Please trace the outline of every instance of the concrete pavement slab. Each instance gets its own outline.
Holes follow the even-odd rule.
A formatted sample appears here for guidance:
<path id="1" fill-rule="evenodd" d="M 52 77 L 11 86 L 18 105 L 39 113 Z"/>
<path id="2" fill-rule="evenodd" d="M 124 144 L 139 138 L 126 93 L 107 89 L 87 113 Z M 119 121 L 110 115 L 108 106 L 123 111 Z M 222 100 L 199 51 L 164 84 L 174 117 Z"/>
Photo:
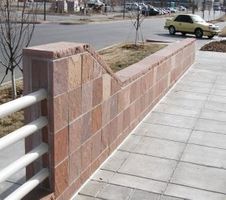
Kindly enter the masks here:
<path id="1" fill-rule="evenodd" d="M 211 132 L 226 134 L 226 123 L 221 121 L 217 121 L 204 119 L 199 119 L 195 127 L 195 130 L 197 130 Z"/>
<path id="2" fill-rule="evenodd" d="M 181 200 L 183 199 L 179 198 L 168 196 L 157 194 L 149 192 L 138 190 L 136 190 L 133 195 L 131 199 L 132 200 L 161 200 L 159 199 L 164 200 Z"/>
<path id="3" fill-rule="evenodd" d="M 78 193 L 80 194 L 84 194 L 84 195 L 96 197 L 99 192 L 105 187 L 106 187 L 107 184 L 103 182 L 91 181 L 89 181 L 86 186 L 87 187 L 82 188 L 82 190 Z"/>
<path id="4" fill-rule="evenodd" d="M 171 183 L 174 183 L 190 187 L 194 187 L 194 188 L 206 190 L 210 191 L 215 192 L 226 194 L 226 189 L 225 185 L 226 181 L 226 170 L 222 169 L 207 167 L 193 164 L 185 163 L 180 162 L 172 178 Z"/>
<path id="5" fill-rule="evenodd" d="M 179 85 L 175 88 L 173 90 L 174 92 L 181 91 L 189 92 L 198 93 L 208 94 L 210 92 L 211 88 L 212 87 L 205 87 L 195 86 L 189 85 L 181 84 Z"/>
<path id="6" fill-rule="evenodd" d="M 205 104 L 205 108 L 211 110 L 223 111 L 226 112 L 226 102 L 224 103 L 217 102 L 213 101 L 207 101 Z"/>
<path id="7" fill-rule="evenodd" d="M 167 99 L 168 97 L 171 98 L 171 97 L 178 98 L 183 98 L 195 100 L 201 100 L 205 101 L 207 99 L 208 95 L 209 94 L 194 93 L 183 91 L 173 91 L 167 95 Z"/>
<path id="8" fill-rule="evenodd" d="M 185 86 L 190 86 L 194 88 L 199 87 L 197 88 L 202 88 L 211 89 L 213 87 L 213 83 L 209 83 L 197 81 L 193 81 L 183 80 L 183 79 L 179 81 L 181 82 L 178 82 L 177 87 L 180 86 L 178 87 Z"/>
<path id="9" fill-rule="evenodd" d="M 215 95 L 211 95 L 208 97 L 208 101 L 211 101 L 219 103 L 225 103 L 226 101 L 226 96 L 219 96 Z"/>
<path id="10" fill-rule="evenodd" d="M 112 171 L 118 171 L 118 170 L 122 165 L 128 158 L 130 153 L 127 152 L 117 151 L 114 156 L 109 158 L 108 161 L 109 162 L 104 163 L 101 168 L 102 169 L 106 169 Z"/>
<path id="11" fill-rule="evenodd" d="M 152 113 L 143 121 L 147 123 L 159 124 L 171 126 L 183 128 L 187 128 L 190 129 L 194 127 L 196 120 L 196 118 L 189 117 L 176 115 L 167 114 L 163 113 L 154 112 Z"/>
<path id="12" fill-rule="evenodd" d="M 184 106 L 170 105 L 162 103 L 160 104 L 155 108 L 155 112 L 159 112 L 169 114 L 179 115 L 191 117 L 197 117 L 199 114 L 201 110 L 202 109 L 197 109 L 191 108 Z"/>
<path id="13" fill-rule="evenodd" d="M 128 148 L 128 146 L 123 144 L 120 148 L 120 150 L 124 150 L 129 151 L 133 153 L 137 153 L 141 154 L 154 156 L 164 158 L 166 158 L 178 160 L 185 147 L 185 145 L 186 144 L 177 142 L 165 140 L 154 138 L 131 135 L 129 139 L 135 141 L 140 140 L 134 148 Z"/>
<path id="14" fill-rule="evenodd" d="M 101 190 L 97 195 L 98 198 L 110 200 L 129 200 L 132 195 L 133 189 L 126 187 L 125 187 L 114 185 L 109 184 Z"/>
<path id="15" fill-rule="evenodd" d="M 132 154 L 129 158 L 118 171 L 122 173 L 133 175 L 141 177 L 144 177 L 156 180 L 164 181 L 168 181 L 176 165 L 176 161 L 159 158 L 143 155 Z"/>
<path id="16" fill-rule="evenodd" d="M 226 169 L 226 150 L 213 148 L 214 147 L 207 147 L 190 144 L 188 144 L 183 155 L 181 159 L 182 161 L 194 163 L 202 165 L 211 166 L 215 167 L 220 168 Z"/>
<path id="17" fill-rule="evenodd" d="M 226 135 L 222 134 L 215 133 L 211 132 L 195 131 L 193 131 L 191 136 L 189 142 L 190 143 L 201 145 L 205 145 L 206 146 L 219 148 L 226 149 Z"/>
<path id="18" fill-rule="evenodd" d="M 211 95 L 222 96 L 226 96 L 226 89 L 221 89 L 218 88 L 214 89 L 211 93 Z"/>
<path id="19" fill-rule="evenodd" d="M 187 199 L 202 200 L 224 200 L 226 199 L 226 195 L 221 194 L 207 191 L 206 190 L 202 190 L 194 188 L 182 186 L 181 185 L 169 184 L 165 193 L 165 194 L 170 195 L 171 195 Z"/>
<path id="20" fill-rule="evenodd" d="M 218 111 L 211 110 L 207 109 L 203 109 L 200 115 L 200 118 L 204 119 L 213 120 L 226 122 L 226 112 Z"/>
<path id="21" fill-rule="evenodd" d="M 151 124 L 145 123 L 141 123 L 133 132 L 134 135 L 140 135 L 150 137 L 154 137 L 162 139 L 166 139 L 181 142 L 185 142 L 188 138 L 191 131 L 189 129 L 174 127 L 169 126 L 165 125 Z"/>
<path id="22" fill-rule="evenodd" d="M 167 185 L 167 183 L 166 182 L 158 181 L 147 178 L 138 177 L 138 176 L 121 173 L 117 173 L 110 171 L 101 170 L 91 179 L 99 182 L 103 182 L 105 183 L 118 185 L 131 188 L 135 188 L 141 190 L 150 191 L 148 192 L 162 193 L 166 187 Z M 105 177 L 108 176 L 108 178 Z"/>
<path id="23" fill-rule="evenodd" d="M 170 105 L 184 106 L 189 107 L 193 109 L 199 109 L 203 107 L 205 100 L 197 100 L 186 98 L 180 97 L 182 98 L 178 98 L 171 96 L 172 97 L 167 96 L 169 97 L 163 99 L 162 102 L 163 103 Z"/>

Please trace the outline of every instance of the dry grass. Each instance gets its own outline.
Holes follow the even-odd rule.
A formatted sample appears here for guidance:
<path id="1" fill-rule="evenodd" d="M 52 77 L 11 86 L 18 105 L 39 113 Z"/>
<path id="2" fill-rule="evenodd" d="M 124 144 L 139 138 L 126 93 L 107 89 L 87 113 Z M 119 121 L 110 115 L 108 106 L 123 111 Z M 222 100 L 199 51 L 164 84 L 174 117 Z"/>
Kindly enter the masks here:
<path id="1" fill-rule="evenodd" d="M 23 111 L 19 111 L 1 119 L 0 120 L 0 137 L 2 137 L 7 134 L 17 129 L 23 125 L 24 118 Z M 12 100 L 12 92 L 11 85 L 4 85 L 6 86 L 1 86 L 0 91 L 0 104 L 2 104 L 8 102 Z M 20 97 L 22 93 L 22 81 L 18 81 L 17 84 L 18 97 Z"/>
<path id="2" fill-rule="evenodd" d="M 114 72 L 116 72 L 133 64 L 152 54 L 165 47 L 166 46 L 165 44 L 151 43 L 143 43 L 145 44 L 140 44 L 136 45 L 132 44 L 120 44 L 100 51 L 99 53 L 107 64 L 109 65 Z"/>

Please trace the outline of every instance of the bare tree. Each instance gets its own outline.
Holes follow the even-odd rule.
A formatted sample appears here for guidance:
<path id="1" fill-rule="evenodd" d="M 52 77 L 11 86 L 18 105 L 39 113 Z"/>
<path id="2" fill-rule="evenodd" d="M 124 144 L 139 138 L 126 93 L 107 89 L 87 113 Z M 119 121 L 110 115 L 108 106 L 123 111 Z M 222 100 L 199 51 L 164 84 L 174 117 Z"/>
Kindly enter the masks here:
<path id="1" fill-rule="evenodd" d="M 130 18 L 135 29 L 135 40 L 134 42 L 136 46 L 137 46 L 140 39 L 141 39 L 142 43 L 144 42 L 143 33 L 142 35 L 141 25 L 144 19 L 144 15 L 142 13 L 141 9 L 139 8 L 135 11 L 137 12 L 131 12 L 130 17 Z"/>
<path id="2" fill-rule="evenodd" d="M 16 98 L 17 95 L 15 77 L 15 70 L 18 69 L 22 72 L 22 68 L 20 64 L 22 59 L 22 49 L 28 46 L 31 40 L 32 36 L 34 32 L 35 24 L 37 20 L 36 16 L 36 8 L 35 3 L 29 2 L 24 1 L 20 3 L 20 7 L 15 6 L 15 1 L 11 0 L 1 0 L 0 5 L 0 66 L 4 68 L 6 74 L 2 77 L 0 77 L 0 86 L 5 79 L 7 75 L 10 75 L 12 84 L 13 98 Z"/>

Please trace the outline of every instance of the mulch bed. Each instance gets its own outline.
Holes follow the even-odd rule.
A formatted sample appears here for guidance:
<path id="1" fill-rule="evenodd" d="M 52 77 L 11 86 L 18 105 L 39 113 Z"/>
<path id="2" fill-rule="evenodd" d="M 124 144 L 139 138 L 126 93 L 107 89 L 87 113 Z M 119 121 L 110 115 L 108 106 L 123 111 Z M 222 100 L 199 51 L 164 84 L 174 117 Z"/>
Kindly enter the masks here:
<path id="1" fill-rule="evenodd" d="M 214 41 L 207 44 L 203 46 L 200 50 L 205 51 L 209 51 L 222 52 L 226 53 L 226 40 L 223 40 L 219 41 Z"/>

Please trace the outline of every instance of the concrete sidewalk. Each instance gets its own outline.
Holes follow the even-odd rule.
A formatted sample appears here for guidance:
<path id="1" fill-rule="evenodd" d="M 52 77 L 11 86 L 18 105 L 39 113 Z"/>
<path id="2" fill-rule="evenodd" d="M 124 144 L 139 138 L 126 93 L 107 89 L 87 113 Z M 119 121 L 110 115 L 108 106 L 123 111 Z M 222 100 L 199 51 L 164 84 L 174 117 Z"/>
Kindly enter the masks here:
<path id="1" fill-rule="evenodd" d="M 195 63 L 185 75 L 167 95 L 130 135 L 127 139 L 111 157 L 101 167 L 72 200 L 91 200 L 95 199 L 116 200 L 177 200 L 182 199 L 205 200 L 226 200 L 226 63 L 226 57 L 224 53 L 202 52 L 198 52 Z"/>

